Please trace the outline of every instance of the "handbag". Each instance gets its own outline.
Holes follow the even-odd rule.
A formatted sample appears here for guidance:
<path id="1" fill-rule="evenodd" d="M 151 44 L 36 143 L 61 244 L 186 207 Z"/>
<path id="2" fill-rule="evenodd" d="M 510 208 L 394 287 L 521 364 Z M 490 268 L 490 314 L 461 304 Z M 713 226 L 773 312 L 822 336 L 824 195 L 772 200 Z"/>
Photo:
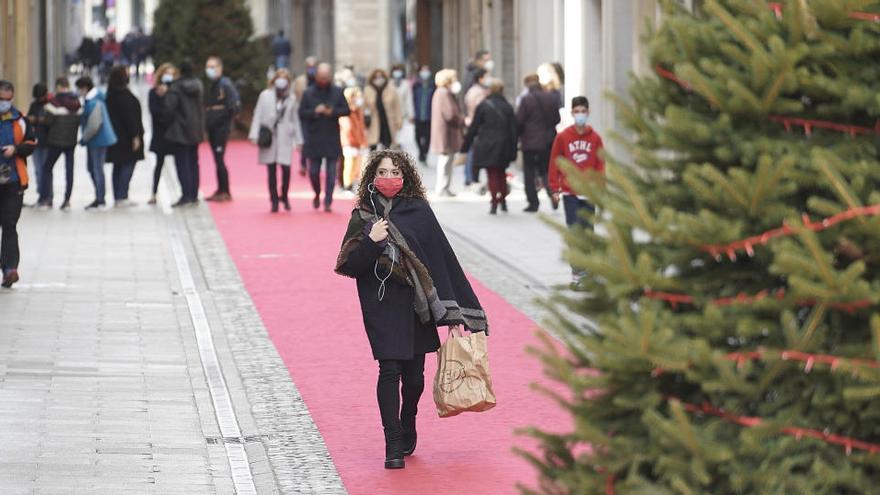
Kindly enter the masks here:
<path id="1" fill-rule="evenodd" d="M 496 397 L 493 390 L 488 361 L 487 338 L 485 332 L 470 333 L 466 336 L 459 336 L 450 328 L 448 337 L 438 351 L 438 366 L 433 385 L 433 398 L 440 417 L 451 417 L 467 411 L 480 413 L 496 406 Z"/>
<path id="2" fill-rule="evenodd" d="M 267 148 L 272 146 L 274 130 L 262 124 L 259 129 L 257 140 L 257 145 L 262 148 Z M 283 116 L 284 112 L 284 106 L 281 106 L 280 110 L 276 110 L 276 118 L 274 128 L 277 129 L 278 124 Z"/>

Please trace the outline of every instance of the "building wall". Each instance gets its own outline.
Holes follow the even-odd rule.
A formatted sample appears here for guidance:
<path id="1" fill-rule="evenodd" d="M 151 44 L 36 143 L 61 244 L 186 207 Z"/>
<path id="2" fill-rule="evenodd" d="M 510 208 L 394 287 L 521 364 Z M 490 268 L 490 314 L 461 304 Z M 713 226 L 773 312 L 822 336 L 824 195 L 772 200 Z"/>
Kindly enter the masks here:
<path id="1" fill-rule="evenodd" d="M 374 68 L 388 68 L 391 63 L 391 45 L 390 38 L 392 13 L 389 0 L 334 0 L 334 25 L 335 57 L 336 65 L 341 66 L 351 64 L 359 71 L 365 73 Z"/>

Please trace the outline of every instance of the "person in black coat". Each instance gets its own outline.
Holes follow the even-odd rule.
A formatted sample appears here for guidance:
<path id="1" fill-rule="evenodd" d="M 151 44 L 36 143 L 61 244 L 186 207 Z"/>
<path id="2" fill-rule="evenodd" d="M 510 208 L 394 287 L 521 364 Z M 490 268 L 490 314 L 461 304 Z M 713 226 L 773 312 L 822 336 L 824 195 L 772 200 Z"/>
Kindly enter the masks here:
<path id="1" fill-rule="evenodd" d="M 151 116 L 152 128 L 152 136 L 149 150 L 156 155 L 156 164 L 154 169 L 151 193 L 149 204 L 156 204 L 156 198 L 159 182 L 166 157 L 173 156 L 174 149 L 164 136 L 167 131 L 169 123 L 169 116 L 163 111 L 165 97 L 171 84 L 176 79 L 177 70 L 171 63 L 165 63 L 158 68 L 154 75 L 155 85 L 148 94 L 148 105 Z"/>
<path id="2" fill-rule="evenodd" d="M 548 176 L 548 168 L 550 152 L 556 133 L 555 127 L 560 122 L 559 107 L 560 93 L 544 89 L 541 85 L 538 74 L 529 74 L 523 79 L 528 91 L 521 97 L 516 117 L 520 138 L 520 144 L 523 154 L 524 182 L 528 205 L 524 212 L 537 212 L 539 208 L 539 201 L 537 192 L 539 179 L 546 191 L 555 210 L 558 206 L 550 190 Z"/>
<path id="3" fill-rule="evenodd" d="M 174 81 L 170 86 L 163 102 L 163 113 L 167 116 L 169 124 L 164 137 L 173 146 L 176 169 L 182 192 L 181 198 L 171 206 L 178 207 L 197 204 L 200 178 L 198 156 L 198 146 L 204 139 L 205 122 L 203 100 L 204 89 L 200 80 L 194 76 L 194 68 L 191 61 L 185 60 L 179 64 L 180 78 Z"/>
<path id="4" fill-rule="evenodd" d="M 117 142 L 108 148 L 105 161 L 113 164 L 112 178 L 113 192 L 116 207 L 132 206 L 132 203 L 128 200 L 129 186 L 136 162 L 144 159 L 143 138 L 144 132 L 140 102 L 128 88 L 129 79 L 127 66 L 117 66 L 112 67 L 109 76 L 107 97 L 106 102 L 111 124 L 117 136 Z"/>
<path id="5" fill-rule="evenodd" d="M 507 211 L 506 197 L 509 193 L 506 177 L 506 170 L 516 158 L 517 150 L 517 135 L 515 115 L 512 107 L 503 96 L 504 86 L 500 79 L 494 79 L 489 83 L 490 95 L 478 105 L 472 122 L 466 135 L 462 151 L 466 152 L 473 148 L 473 160 L 476 171 L 482 168 L 487 169 L 488 184 L 491 200 L 490 214 L 496 214 L 499 204 L 503 211 Z"/>
<path id="6" fill-rule="evenodd" d="M 425 353 L 436 351 L 440 346 L 437 328 L 443 326 L 454 328 L 462 325 L 471 332 L 489 331 L 486 316 L 451 247 L 425 197 L 426 193 L 411 157 L 400 150 L 384 150 L 371 153 L 365 168 L 356 208 L 353 212 L 334 270 L 339 274 L 355 278 L 365 327 L 374 359 L 379 361 L 377 396 L 385 439 L 385 469 L 405 468 L 404 456 L 413 454 L 416 446 L 416 416 L 424 385 Z"/>
<path id="7" fill-rule="evenodd" d="M 331 83 L 332 77 L 330 64 L 323 63 L 318 66 L 315 85 L 308 88 L 304 93 L 299 109 L 299 114 L 304 130 L 304 146 L 302 152 L 308 159 L 310 180 L 314 191 L 313 208 L 319 208 L 321 188 L 320 177 L 321 164 L 326 159 L 324 210 L 330 212 L 331 208 L 333 192 L 335 186 L 337 162 L 342 153 L 339 118 L 351 114 L 342 89 Z"/>

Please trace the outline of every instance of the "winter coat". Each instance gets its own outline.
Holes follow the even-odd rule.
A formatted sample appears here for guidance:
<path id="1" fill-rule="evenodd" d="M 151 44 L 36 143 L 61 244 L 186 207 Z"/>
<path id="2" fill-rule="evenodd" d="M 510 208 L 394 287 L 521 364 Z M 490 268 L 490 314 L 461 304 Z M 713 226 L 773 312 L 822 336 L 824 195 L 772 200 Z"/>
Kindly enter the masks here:
<path id="1" fill-rule="evenodd" d="M 430 140 L 430 150 L 435 153 L 442 154 L 449 154 L 457 151 L 461 148 L 463 137 L 464 118 L 455 96 L 447 87 L 442 87 L 435 90 L 432 102 L 431 131 Z"/>
<path id="2" fill-rule="evenodd" d="M 382 100 L 392 143 L 394 145 L 396 136 L 403 124 L 403 116 L 401 108 L 399 96 L 391 84 L 386 84 L 382 91 Z M 365 111 L 371 115 L 370 124 L 367 128 L 367 139 L 369 145 L 376 145 L 380 139 L 381 121 L 377 103 L 378 91 L 371 83 L 364 88 L 364 101 Z"/>
<path id="3" fill-rule="evenodd" d="M 175 81 L 171 84 L 164 98 L 164 111 L 170 119 L 170 123 L 164 137 L 171 143 L 185 145 L 195 145 L 203 141 L 204 133 L 203 85 L 197 78 L 186 78 Z"/>
<path id="4" fill-rule="evenodd" d="M 107 108 L 113 128 L 117 135 L 117 142 L 108 148 L 105 160 L 108 163 L 125 163 L 136 162 L 144 159 L 144 145 L 143 140 L 144 130 L 142 122 L 142 112 L 140 103 L 128 88 L 123 88 L 109 91 L 107 95 Z M 139 138 L 140 142 L 138 149 L 133 149 L 133 138 Z"/>
<path id="5" fill-rule="evenodd" d="M 525 151 L 544 151 L 550 148 L 556 135 L 556 126 L 560 120 L 558 108 L 558 95 L 552 92 L 541 89 L 540 85 L 536 85 L 529 88 L 528 92 L 522 96 L 516 115 L 517 126 L 520 138 L 521 149 Z"/>
<path id="6" fill-rule="evenodd" d="M 25 190 L 28 186 L 29 181 L 26 158 L 36 149 L 36 140 L 33 127 L 21 113 L 13 106 L 9 111 L 0 115 L 0 148 L 7 146 L 14 146 L 15 151 L 12 157 L 6 157 L 0 154 L 0 184 L 10 184 L 17 183 Z"/>
<path id="7" fill-rule="evenodd" d="M 406 79 L 403 79 L 398 82 L 393 82 L 391 85 L 393 86 L 397 93 L 400 105 L 402 121 L 404 123 L 408 122 L 414 118 L 414 112 L 412 90 L 412 86 L 410 81 Z"/>
<path id="8" fill-rule="evenodd" d="M 478 84 L 473 84 L 465 95 L 464 99 L 465 115 L 465 125 L 469 126 L 474 118 L 477 106 L 489 95 L 489 90 Z"/>
<path id="9" fill-rule="evenodd" d="M 109 147 L 116 143 L 117 137 L 112 125 L 105 101 L 105 94 L 96 88 L 93 88 L 86 97 L 81 118 L 82 135 L 81 136 L 81 143 L 89 148 Z"/>
<path id="10" fill-rule="evenodd" d="M 418 79 L 413 84 L 412 89 L 414 117 L 417 122 L 430 122 L 431 118 L 431 108 L 432 98 L 435 91 L 435 85 L 429 80 Z M 423 93 L 427 93 L 425 104 L 422 106 L 422 97 Z"/>
<path id="11" fill-rule="evenodd" d="M 72 93 L 58 93 L 46 106 L 47 115 L 46 122 L 48 130 L 46 144 L 52 147 L 67 149 L 76 147 L 79 128 L 81 106 L 76 95 Z"/>
<path id="12" fill-rule="evenodd" d="M 339 119 L 340 125 L 341 143 L 343 147 L 356 148 L 362 148 L 367 146 L 366 131 L 364 122 L 363 109 L 356 107 L 350 107 L 350 115 Z"/>
<path id="13" fill-rule="evenodd" d="M 27 114 L 27 118 L 33 127 L 38 147 L 42 147 L 46 146 L 47 132 L 47 128 L 45 120 L 47 114 L 45 106 L 47 105 L 48 99 L 44 100 L 35 100 L 31 102 Z"/>
<path id="14" fill-rule="evenodd" d="M 473 121 L 467 132 L 464 143 L 463 152 L 473 149 L 473 163 L 476 168 L 507 168 L 511 162 L 516 159 L 517 151 L 517 139 L 515 115 L 512 107 L 501 94 L 493 94 L 486 98 L 476 108 Z"/>
<path id="15" fill-rule="evenodd" d="M 234 85 L 227 77 L 223 76 L 209 85 L 205 94 L 206 99 L 205 104 L 205 121 L 206 131 L 228 135 L 231 131 L 231 125 L 235 116 L 241 109 L 241 103 L 238 91 Z"/>
<path id="16" fill-rule="evenodd" d="M 304 143 L 303 152 L 306 157 L 313 158 L 325 157 L 336 158 L 342 155 L 339 123 L 338 118 L 349 115 L 350 110 L 341 88 L 332 84 L 324 88 L 314 85 L 307 88 L 303 95 L 303 99 L 299 108 L 299 116 L 303 129 Z M 330 107 L 334 112 L 329 116 L 315 114 L 315 110 L 320 103 Z"/>
<path id="17" fill-rule="evenodd" d="M 280 103 L 276 91 L 273 87 L 263 90 L 259 95 L 249 133 L 249 139 L 254 142 L 258 139 L 260 126 L 265 126 L 273 131 L 271 146 L 259 148 L 258 161 L 261 164 L 277 163 L 283 165 L 291 165 L 294 147 L 302 142 L 302 137 L 299 120 L 297 113 L 297 104 L 295 96 L 290 94 Z"/>
<path id="18" fill-rule="evenodd" d="M 164 106 L 165 96 L 160 96 L 157 92 L 155 88 L 150 90 L 148 97 L 148 106 L 151 117 L 151 123 L 152 127 L 151 140 L 149 151 L 159 155 L 168 155 L 173 154 L 173 146 L 164 137 L 171 120 L 169 115 L 164 112 Z"/>

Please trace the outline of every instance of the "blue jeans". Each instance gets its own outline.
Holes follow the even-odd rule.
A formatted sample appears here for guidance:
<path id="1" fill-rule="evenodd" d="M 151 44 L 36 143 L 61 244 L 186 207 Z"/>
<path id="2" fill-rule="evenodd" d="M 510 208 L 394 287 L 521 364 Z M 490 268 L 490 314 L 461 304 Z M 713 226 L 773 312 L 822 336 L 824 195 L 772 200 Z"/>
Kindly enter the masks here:
<path id="1" fill-rule="evenodd" d="M 135 166 L 135 161 L 131 161 L 129 162 L 113 163 L 112 175 L 113 195 L 115 201 L 128 200 L 129 186 Z"/>
<path id="2" fill-rule="evenodd" d="M 474 176 L 473 151 L 472 149 L 467 152 L 465 165 L 464 169 L 465 179 L 465 183 L 468 185 L 474 182 L 478 182 Z"/>
<path id="3" fill-rule="evenodd" d="M 105 204 L 105 186 L 104 165 L 107 149 L 107 147 L 87 147 L 87 164 L 89 172 L 95 188 L 96 196 L 96 202 L 100 204 Z"/>
<path id="4" fill-rule="evenodd" d="M 580 214 L 586 212 L 595 213 L 595 206 L 588 202 L 573 195 L 567 194 L 562 195 L 562 202 L 564 210 L 566 223 L 569 228 L 576 226 L 591 230 L 593 229 L 593 225 Z M 572 266 L 572 273 L 577 276 L 582 276 L 586 273 L 581 269 Z"/>
<path id="5" fill-rule="evenodd" d="M 312 187 L 317 198 L 321 192 L 320 174 L 322 161 L 326 159 L 325 178 L 325 190 L 324 205 L 329 207 L 332 203 L 332 198 L 336 180 L 336 173 L 338 157 L 333 156 L 329 157 L 309 157 L 309 174 Z"/>
<path id="6" fill-rule="evenodd" d="M 37 192 L 41 191 L 43 172 L 47 156 L 49 151 L 47 146 L 37 146 L 32 153 Z M 41 194 L 39 200 L 41 203 L 44 199 Z"/>
<path id="7" fill-rule="evenodd" d="M 51 204 L 54 197 L 53 186 L 53 168 L 59 157 L 63 154 L 65 157 L 65 165 L 66 183 L 64 201 L 68 202 L 71 195 L 73 184 L 74 162 L 74 148 L 61 148 L 50 146 L 48 152 L 42 171 L 42 176 L 38 181 L 39 202 L 45 202 Z"/>
<path id="8" fill-rule="evenodd" d="M 275 68 L 278 69 L 288 69 L 288 56 L 286 55 L 279 55 L 275 57 Z"/>

